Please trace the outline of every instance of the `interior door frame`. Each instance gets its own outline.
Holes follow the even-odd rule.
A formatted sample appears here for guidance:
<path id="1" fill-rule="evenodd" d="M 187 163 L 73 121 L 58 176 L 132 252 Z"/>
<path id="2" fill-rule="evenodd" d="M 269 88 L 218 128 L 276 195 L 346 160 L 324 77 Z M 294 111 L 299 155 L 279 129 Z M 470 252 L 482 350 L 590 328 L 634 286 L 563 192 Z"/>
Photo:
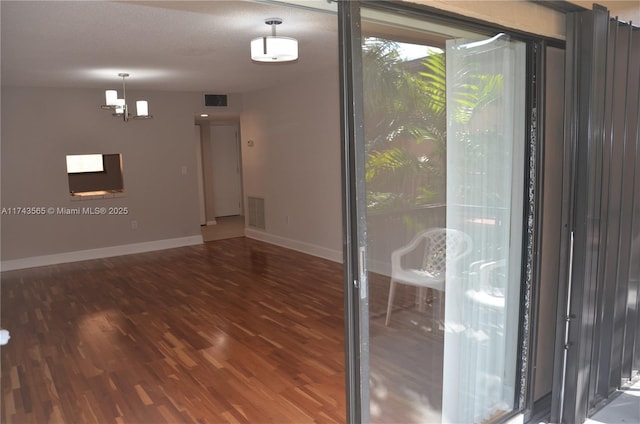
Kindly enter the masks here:
<path id="1" fill-rule="evenodd" d="M 194 126 L 195 149 L 196 157 L 196 170 L 199 210 L 199 218 L 200 226 L 205 226 L 207 222 L 206 217 L 204 178 L 202 148 L 203 150 L 202 131 L 202 123 L 197 122 Z"/>

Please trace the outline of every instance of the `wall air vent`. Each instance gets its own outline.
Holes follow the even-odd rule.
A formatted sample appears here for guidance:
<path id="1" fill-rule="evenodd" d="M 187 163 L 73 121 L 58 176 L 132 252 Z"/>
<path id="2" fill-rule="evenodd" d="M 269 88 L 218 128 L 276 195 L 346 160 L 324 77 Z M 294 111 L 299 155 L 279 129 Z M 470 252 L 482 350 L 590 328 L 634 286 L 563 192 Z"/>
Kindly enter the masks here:
<path id="1" fill-rule="evenodd" d="M 204 94 L 204 103 L 205 107 L 228 107 L 228 96 L 225 94 Z"/>
<path id="2" fill-rule="evenodd" d="M 249 227 L 252 227 L 261 229 L 265 229 L 265 213 L 264 198 L 260 198 L 248 196 Z"/>

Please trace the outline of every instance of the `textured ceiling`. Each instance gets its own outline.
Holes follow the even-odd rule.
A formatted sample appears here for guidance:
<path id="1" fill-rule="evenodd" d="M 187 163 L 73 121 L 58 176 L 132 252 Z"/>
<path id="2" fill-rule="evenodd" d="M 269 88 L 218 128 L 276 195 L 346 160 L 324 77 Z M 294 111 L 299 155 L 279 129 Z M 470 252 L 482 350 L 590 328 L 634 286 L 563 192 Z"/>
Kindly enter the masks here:
<path id="1" fill-rule="evenodd" d="M 137 89 L 154 89 L 184 91 L 209 91 L 231 93 L 243 93 L 278 84 L 296 76 L 325 69 L 338 70 L 338 41 L 337 20 L 334 14 L 297 7 L 279 5 L 259 0 L 157 1 L 134 2 L 114 1 L 16 1 L 0 0 L 1 74 L 3 86 L 96 87 L 104 88 L 119 83 L 118 72 L 129 72 L 128 88 Z M 269 17 L 283 17 L 284 23 L 278 27 L 278 34 L 297 38 L 300 43 L 300 59 L 294 64 L 261 64 L 252 62 L 249 57 L 249 43 L 252 38 L 270 34 L 270 27 L 263 23 Z M 612 8 L 612 14 L 628 19 L 640 10 L 638 0 L 599 2 Z M 292 3 L 311 4 L 330 10 L 336 5 L 325 0 L 285 0 Z"/>
<path id="2" fill-rule="evenodd" d="M 2 86 L 78 87 L 104 87 L 119 81 L 117 73 L 128 72 L 132 75 L 126 84 L 133 89 L 153 89 L 187 91 L 221 91 L 227 93 L 242 93 L 270 86 L 302 74 L 330 68 L 337 71 L 338 61 L 337 19 L 334 15 L 302 8 L 242 0 L 225 1 L 121 2 L 99 1 L 1 1 L 1 56 Z M 300 54 L 298 62 L 286 64 L 261 64 L 252 62 L 249 57 L 249 43 L 252 38 L 270 34 L 271 28 L 263 22 L 268 17 L 283 17 L 284 23 L 278 27 L 278 34 L 298 38 Z"/>

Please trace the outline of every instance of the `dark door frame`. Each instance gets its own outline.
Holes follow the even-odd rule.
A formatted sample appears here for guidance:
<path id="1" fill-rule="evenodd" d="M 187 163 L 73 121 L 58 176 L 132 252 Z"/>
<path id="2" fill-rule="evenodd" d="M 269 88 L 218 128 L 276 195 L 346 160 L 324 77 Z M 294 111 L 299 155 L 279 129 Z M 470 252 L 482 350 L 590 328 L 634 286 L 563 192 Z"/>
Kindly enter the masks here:
<path id="1" fill-rule="evenodd" d="M 365 222 L 361 221 L 366 211 L 366 205 L 357 192 L 358 180 L 363 181 L 364 175 L 364 128 L 363 124 L 364 116 L 361 99 L 363 95 L 362 82 L 362 64 L 360 22 L 360 5 L 358 1 L 342 1 L 338 2 L 338 20 L 340 53 L 341 127 L 342 194 L 343 200 L 343 254 L 344 276 L 345 351 L 346 415 L 348 423 L 368 422 L 368 411 L 363 411 L 363 396 L 368 401 L 367 385 L 361 379 L 369 377 L 361 373 L 362 362 L 368 360 L 367 355 L 362 355 L 362 323 L 367 323 L 359 314 L 362 284 L 366 284 L 364 253 L 359 247 L 366 244 Z"/>
<path id="2" fill-rule="evenodd" d="M 535 340 L 534 331 L 538 311 L 531 307 L 539 286 L 539 247 L 541 227 L 539 218 L 541 161 L 540 148 L 543 136 L 543 84 L 544 44 L 563 46 L 562 41 L 533 36 L 425 7 L 386 1 L 338 0 L 338 12 L 340 55 L 341 122 L 344 272 L 347 421 L 351 423 L 369 422 L 368 399 L 368 318 L 360 313 L 368 300 L 365 256 L 366 240 L 366 196 L 358 191 L 364 187 L 364 126 L 362 75 L 360 5 L 426 18 L 473 30 L 506 32 L 528 43 L 528 84 L 527 119 L 528 125 L 526 163 L 523 164 L 526 174 L 525 217 L 527 232 L 524 236 L 521 306 L 522 304 L 519 345 L 521 349 L 519 384 L 515 401 L 516 408 L 511 416 L 521 413 L 530 418 L 533 409 L 532 386 L 533 363 L 531 349 Z"/>
<path id="3" fill-rule="evenodd" d="M 628 299 L 630 293 L 638 293 L 638 279 L 631 270 L 639 254 L 631 249 L 633 233 L 638 231 L 634 218 L 637 214 L 637 173 L 640 162 L 638 151 L 638 116 L 631 142 L 627 138 L 628 107 L 635 101 L 636 114 L 640 96 L 637 79 L 630 86 L 631 59 L 638 56 L 638 29 L 611 19 L 606 8 L 594 4 L 593 9 L 567 13 L 564 157 L 562 243 L 565 253 L 561 260 L 557 320 L 561 328 L 556 337 L 554 385 L 559 391 L 552 404 L 551 422 L 581 423 L 593 413 L 628 379 L 633 378 L 632 359 L 640 356 L 634 349 L 640 327 L 637 317 L 639 297 Z M 618 29 L 622 26 L 628 37 L 628 45 L 618 45 Z M 624 120 L 624 131 L 619 131 L 615 121 L 622 116 Z M 635 144 L 635 155 L 625 154 L 625 147 Z M 625 165 L 633 167 L 633 179 L 625 175 Z M 623 202 L 623 193 L 631 194 L 632 201 Z M 636 36 L 635 53 L 631 49 L 634 30 Z M 629 90 L 635 97 L 629 103 Z M 622 93 L 623 103 L 615 96 Z"/>

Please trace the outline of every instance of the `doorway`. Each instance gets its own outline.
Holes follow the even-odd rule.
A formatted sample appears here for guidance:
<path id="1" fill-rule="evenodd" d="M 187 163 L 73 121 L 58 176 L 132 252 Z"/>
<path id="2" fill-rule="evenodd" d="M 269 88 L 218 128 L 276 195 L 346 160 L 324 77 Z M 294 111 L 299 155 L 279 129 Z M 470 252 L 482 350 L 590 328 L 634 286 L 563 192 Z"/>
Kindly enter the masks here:
<path id="1" fill-rule="evenodd" d="M 242 216 L 242 185 L 241 156 L 239 140 L 239 122 L 213 122 L 209 125 L 204 127 L 201 132 L 205 209 L 206 225 L 215 225 L 219 217 Z"/>
<path id="2" fill-rule="evenodd" d="M 244 218 L 243 209 L 241 155 L 239 130 L 239 122 L 219 122 L 201 123 L 201 136 L 202 184 L 205 224 L 202 228 L 203 241 L 209 241 L 244 236 Z"/>

